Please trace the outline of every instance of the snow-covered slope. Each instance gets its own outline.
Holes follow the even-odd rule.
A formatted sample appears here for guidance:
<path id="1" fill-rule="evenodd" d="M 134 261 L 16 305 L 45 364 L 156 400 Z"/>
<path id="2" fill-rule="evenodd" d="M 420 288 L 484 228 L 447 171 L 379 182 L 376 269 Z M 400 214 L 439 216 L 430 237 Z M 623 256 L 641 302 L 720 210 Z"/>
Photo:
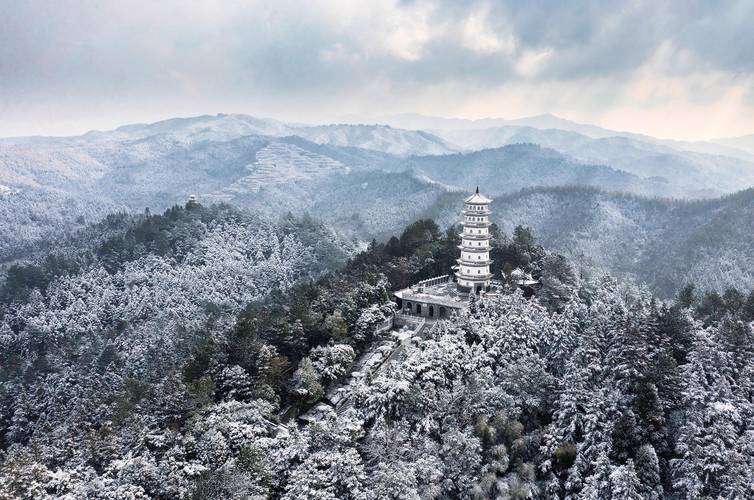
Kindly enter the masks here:
<path id="1" fill-rule="evenodd" d="M 437 201 L 457 190 L 471 190 L 477 183 L 494 196 L 536 186 L 579 185 L 660 197 L 703 197 L 734 191 L 753 178 L 747 162 L 688 153 L 681 155 L 666 146 L 620 137 L 596 139 L 574 132 L 508 125 L 479 131 L 454 131 L 448 141 L 426 133 L 372 125 L 302 126 L 240 115 L 218 115 L 176 119 L 145 125 L 130 125 L 108 132 L 93 132 L 79 137 L 0 139 L 0 182 L 6 195 L 0 196 L 0 212 L 6 216 L 0 231 L 0 260 L 13 258 L 15 247 L 76 228 L 113 210 L 160 210 L 183 202 L 193 193 L 205 202 L 226 201 L 273 214 L 306 212 L 345 227 L 359 237 L 368 238 L 389 234 L 416 216 L 430 215 Z M 500 143 L 513 143 L 506 147 L 467 153 L 447 154 L 456 140 L 475 148 Z M 550 149 L 527 143 L 546 144 Z M 412 151 L 426 154 L 405 156 Z"/>
<path id="2" fill-rule="evenodd" d="M 299 127 L 294 130 L 295 134 L 317 143 L 361 148 L 371 150 L 381 151 L 397 155 L 439 155 L 455 152 L 459 149 L 437 136 L 426 132 L 405 130 L 383 125 L 323 125 L 325 126 Z"/>
<path id="3" fill-rule="evenodd" d="M 226 141 L 249 135 L 259 135 L 282 136 L 290 134 L 290 126 L 276 120 L 261 118 L 240 114 L 218 114 L 216 115 L 205 115 L 194 117 L 169 119 L 149 124 L 136 124 L 123 126 L 111 131 L 104 132 L 94 131 L 84 135 L 83 139 L 121 140 L 126 139 L 137 139 L 157 135 L 168 135 L 178 140 L 188 142 L 207 141 Z"/>
<path id="4" fill-rule="evenodd" d="M 493 118 L 486 118 L 473 120 L 467 119 L 438 117 L 407 113 L 408 114 L 389 115 L 382 117 L 381 121 L 401 128 L 412 129 L 453 131 L 468 130 L 479 130 L 498 127 L 513 126 L 529 127 L 543 129 L 556 129 L 578 133 L 593 138 L 614 136 L 618 134 L 618 132 L 593 125 L 579 123 L 549 114 L 540 115 L 515 119 Z"/>
<path id="5" fill-rule="evenodd" d="M 136 124 L 123 126 L 111 131 L 93 131 L 76 138 L 53 139 L 58 142 L 62 140 L 76 145 L 115 141 L 133 141 L 158 136 L 162 136 L 181 143 L 194 143 L 204 141 L 228 141 L 247 136 L 267 136 L 276 137 L 297 136 L 305 138 L 315 143 L 346 147 L 354 147 L 400 155 L 420 154 L 425 155 L 450 153 L 459 150 L 436 135 L 416 130 L 405 130 L 384 125 L 343 124 L 315 125 L 288 124 L 275 120 L 239 114 L 220 114 L 183 118 L 175 118 L 148 124 Z M 32 141 L 36 144 L 44 144 L 49 138 L 15 139 L 27 143 Z"/>
<path id="6" fill-rule="evenodd" d="M 669 147 L 680 152 L 686 151 L 741 159 L 754 162 L 754 144 L 750 136 L 712 141 L 686 141 L 658 138 L 643 134 L 613 130 L 589 124 L 579 123 L 550 114 L 515 119 L 489 118 L 474 120 L 428 116 L 416 114 L 400 114 L 380 117 L 380 122 L 407 129 L 419 129 L 429 131 L 444 138 L 457 138 L 459 144 L 463 146 L 464 138 L 463 132 L 470 132 L 474 135 L 484 130 L 513 127 L 525 127 L 543 130 L 554 130 L 574 133 L 594 139 L 622 137 Z M 486 147 L 496 147 L 504 144 L 494 141 Z"/>
<path id="7" fill-rule="evenodd" d="M 517 225 L 529 226 L 542 245 L 564 254 L 587 269 L 602 269 L 616 275 L 629 276 L 647 284 L 662 295 L 670 296 L 684 283 L 695 283 L 701 288 L 722 291 L 731 286 L 746 289 L 754 288 L 754 188 L 721 198 L 688 202 L 655 199 L 610 193 L 583 187 L 558 187 L 529 189 L 498 197 L 492 202 L 493 220 L 505 233 L 510 234 Z M 435 220 L 443 226 L 458 223 L 457 208 L 463 195 L 442 199 L 442 203 L 432 209 Z"/>
<path id="8" fill-rule="evenodd" d="M 750 134 L 752 135 L 748 135 L 737 137 L 721 139 L 714 141 L 724 146 L 741 150 L 744 150 L 753 155 L 754 155 L 754 134 Z"/>
<path id="9" fill-rule="evenodd" d="M 627 136 L 614 136 L 594 138 L 572 131 L 557 129 L 542 129 L 526 126 L 507 126 L 482 129 L 438 131 L 442 137 L 471 151 L 520 143 L 530 143 L 554 149 L 569 156 L 582 163 L 607 165 L 644 178 L 663 178 L 677 188 L 676 195 L 695 197 L 713 197 L 754 186 L 754 162 L 738 157 L 676 149 L 658 142 L 650 142 Z"/>
<path id="10" fill-rule="evenodd" d="M 308 180 L 335 173 L 348 173 L 350 169 L 339 161 L 301 148 L 293 144 L 273 142 L 256 152 L 255 161 L 247 166 L 249 174 L 239 179 L 229 186 L 223 189 L 224 192 L 233 193 L 258 192 L 261 188 L 303 180 Z"/>
<path id="11" fill-rule="evenodd" d="M 455 155 L 410 157 L 401 163 L 401 168 L 436 181 L 468 190 L 479 184 L 491 195 L 513 192 L 522 188 L 535 186 L 588 185 L 612 191 L 621 191 L 654 196 L 685 196 L 687 191 L 660 177 L 646 178 L 602 164 L 594 165 L 577 161 L 554 150 L 529 143 L 525 143 Z"/>

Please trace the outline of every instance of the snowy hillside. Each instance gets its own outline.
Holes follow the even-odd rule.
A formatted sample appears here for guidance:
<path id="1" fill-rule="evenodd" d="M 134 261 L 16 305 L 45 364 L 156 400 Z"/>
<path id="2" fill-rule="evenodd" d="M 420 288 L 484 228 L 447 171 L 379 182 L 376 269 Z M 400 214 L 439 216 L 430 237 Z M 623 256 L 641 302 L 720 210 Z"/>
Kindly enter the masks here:
<path id="1" fill-rule="evenodd" d="M 646 178 L 664 178 L 676 188 L 673 195 L 683 197 L 713 197 L 754 186 L 754 158 L 746 155 L 728 156 L 721 153 L 713 154 L 686 150 L 688 143 L 677 143 L 674 148 L 657 141 L 647 141 L 620 135 L 594 138 L 572 131 L 557 129 L 543 129 L 526 126 L 503 126 L 484 129 L 438 131 L 442 137 L 471 151 L 514 144 L 529 143 L 557 150 L 582 163 L 610 166 Z"/>
<path id="2" fill-rule="evenodd" d="M 320 176 L 340 173 L 345 174 L 349 172 L 349 167 L 334 159 L 305 150 L 293 144 L 281 143 L 271 143 L 256 152 L 254 162 L 246 166 L 250 173 L 222 190 L 231 193 L 258 192 L 261 188 L 275 185 L 304 180 L 310 180 Z"/>
<path id="3" fill-rule="evenodd" d="M 64 138 L 64 141 L 76 145 L 90 144 L 96 142 L 121 141 L 133 141 L 158 136 L 162 136 L 180 143 L 195 143 L 204 141 L 219 142 L 229 141 L 247 136 L 262 136 L 277 137 L 298 136 L 319 144 L 347 147 L 353 147 L 399 155 L 419 154 L 423 155 L 444 154 L 458 150 L 439 137 L 419 130 L 405 130 L 382 125 L 361 125 L 343 124 L 315 125 L 287 124 L 276 120 L 259 118 L 241 114 L 219 114 L 184 118 L 175 118 L 148 124 L 136 124 L 123 126 L 111 131 L 93 131 L 79 137 L 71 138 Z M 36 138 L 34 144 L 44 144 L 46 138 Z M 27 142 L 20 138 L 12 141 Z"/>
<path id="4" fill-rule="evenodd" d="M 396 127 L 430 131 L 442 137 L 457 136 L 462 143 L 465 132 L 473 134 L 490 129 L 521 128 L 529 128 L 578 134 L 592 139 L 622 137 L 648 143 L 667 146 L 679 151 L 685 151 L 733 157 L 754 162 L 754 147 L 751 142 L 751 136 L 719 139 L 714 141 L 686 141 L 652 137 L 648 135 L 608 129 L 590 124 L 580 123 L 549 114 L 514 119 L 490 118 L 472 120 L 468 119 L 438 117 L 415 114 L 400 114 L 381 117 L 380 121 Z M 503 144 L 495 144 L 492 148 Z"/>
<path id="5" fill-rule="evenodd" d="M 511 287 L 494 297 L 471 298 L 467 309 L 443 321 L 431 322 L 415 317 L 407 325 L 393 324 L 395 285 L 437 273 L 453 264 L 459 235 L 425 220 L 408 225 L 386 244 L 376 242 L 354 256 L 352 245 L 313 220 L 285 217 L 276 222 L 240 209 L 191 204 L 158 214 L 114 215 L 0 278 L 0 437 L 0 498 L 39 500 L 92 498 L 113 499 L 297 499 L 502 498 L 558 498 L 557 491 L 603 499 L 681 498 L 685 483 L 663 481 L 663 476 L 697 482 L 712 459 L 722 472 L 702 475 L 710 498 L 748 498 L 752 466 L 751 439 L 740 416 L 752 408 L 748 377 L 754 369 L 751 349 L 754 293 L 739 286 L 717 295 L 686 287 L 677 299 L 663 303 L 646 290 L 607 276 L 585 276 L 565 258 L 536 243 L 524 229 L 492 241 L 501 269 L 520 264 L 543 281 L 532 298 Z M 730 444 L 724 453 L 706 445 L 711 436 Z M 713 415 L 709 425 L 699 425 L 699 413 Z M 727 470 L 743 479 L 728 482 Z"/>
<path id="6" fill-rule="evenodd" d="M 325 125 L 327 126 L 298 127 L 293 130 L 295 134 L 317 143 L 360 148 L 379 151 L 401 156 L 410 155 L 437 155 L 446 154 L 458 151 L 458 148 L 452 145 L 435 135 L 418 130 L 414 131 L 403 130 L 381 125 Z"/>
<path id="7" fill-rule="evenodd" d="M 208 115 L 186 118 L 175 118 L 148 124 L 138 124 L 122 126 L 111 132 L 92 132 L 84 136 L 106 139 L 135 139 L 164 134 L 185 142 L 212 141 L 226 141 L 249 135 L 261 135 L 280 136 L 289 134 L 289 127 L 283 123 L 272 119 L 263 119 L 241 114 L 219 114 L 217 115 Z"/>
<path id="8" fill-rule="evenodd" d="M 749 135 L 730 138 L 719 139 L 715 142 L 733 148 L 744 150 L 753 155 L 754 155 L 754 134 Z"/>
<path id="9" fill-rule="evenodd" d="M 350 236 L 364 240 L 387 237 L 410 220 L 433 216 L 448 224 L 444 212 L 449 202 L 478 184 L 493 198 L 538 186 L 588 186 L 607 192 L 625 192 L 653 197 L 699 197 L 731 192 L 751 176 L 750 165 L 743 160 L 692 153 L 680 153 L 670 147 L 623 137 L 594 139 L 575 132 L 514 126 L 452 132 L 454 140 L 476 148 L 493 141 L 529 143 L 464 153 L 435 154 L 448 145 L 433 135 L 377 126 L 292 126 L 242 115 L 216 115 L 121 127 L 113 132 L 94 132 L 80 137 L 0 139 L 0 213 L 4 214 L 0 230 L 0 261 L 14 261 L 28 246 L 65 236 L 113 211 L 158 211 L 184 202 L 193 193 L 204 203 L 227 202 L 276 217 L 286 213 L 308 214 L 335 225 Z M 617 249 L 628 245 L 632 252 L 650 252 L 652 238 L 639 235 L 665 221 L 666 214 L 656 219 L 642 209 L 634 213 L 619 202 L 617 212 L 598 204 L 590 211 L 583 205 L 594 196 L 569 200 L 584 210 L 579 221 L 585 223 L 600 214 L 620 214 L 618 218 L 567 233 L 575 241 L 565 242 L 544 234 L 545 242 L 578 259 L 581 254 L 600 267 L 635 275 L 664 287 L 690 276 L 722 275 L 718 288 L 734 279 L 722 268 L 695 271 L 686 267 L 666 279 L 640 255 L 624 260 Z M 527 221 L 538 230 L 569 211 L 564 207 L 550 208 L 550 203 L 531 204 L 520 198 L 526 209 L 504 206 L 505 222 Z M 683 259 L 656 251 L 658 261 L 675 264 Z M 727 257 L 736 271 L 746 264 L 736 255 Z M 433 154 L 404 156 L 407 151 L 429 149 Z M 622 243 L 612 247 L 613 231 L 620 231 Z M 688 232 L 692 223 L 684 218 L 678 225 Z M 286 134 L 296 130 L 310 138 Z M 553 149 L 537 146 L 532 142 L 546 143 Z M 637 249 L 638 242 L 646 242 L 645 250 Z M 742 241 L 737 234 L 732 248 Z"/>
<path id="10" fill-rule="evenodd" d="M 567 185 L 587 185 L 614 191 L 622 191 L 655 196 L 685 196 L 684 190 L 661 177 L 645 178 L 605 165 L 592 165 L 576 161 L 552 149 L 543 148 L 532 144 L 513 144 L 505 147 L 436 157 L 420 156 L 407 158 L 399 164 L 400 168 L 442 183 L 468 189 L 478 184 L 484 186 L 486 192 L 493 195 L 516 191 L 524 187 Z"/>
<path id="11" fill-rule="evenodd" d="M 754 231 L 754 188 L 719 199 L 689 202 L 651 199 L 640 197 L 607 193 L 594 189 L 570 187 L 566 188 L 535 188 L 499 197 L 493 201 L 491 218 L 504 232 L 509 233 L 518 225 L 528 226 L 544 245 L 568 256 L 586 270 L 599 269 L 647 283 L 655 291 L 665 296 L 672 296 L 683 283 L 696 283 L 699 288 L 723 291 L 730 286 L 754 287 Z M 461 195 L 444 200 L 430 211 L 441 226 L 458 223 L 457 209 Z"/>

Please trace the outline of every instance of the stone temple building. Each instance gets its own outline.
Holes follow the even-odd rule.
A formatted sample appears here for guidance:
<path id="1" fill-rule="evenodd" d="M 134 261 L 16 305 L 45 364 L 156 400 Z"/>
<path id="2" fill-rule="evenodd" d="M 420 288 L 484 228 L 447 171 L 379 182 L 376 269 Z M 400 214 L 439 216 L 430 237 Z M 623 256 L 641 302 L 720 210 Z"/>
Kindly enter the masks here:
<path id="1" fill-rule="evenodd" d="M 492 296 L 502 293 L 502 283 L 492 279 L 490 253 L 491 245 L 490 220 L 489 222 L 491 200 L 480 194 L 477 186 L 476 192 L 465 199 L 462 214 L 463 229 L 461 236 L 460 254 L 453 275 L 445 275 L 421 281 L 407 288 L 394 293 L 399 309 L 401 313 L 436 319 L 449 317 L 452 312 L 462 310 L 468 307 L 469 294 Z"/>

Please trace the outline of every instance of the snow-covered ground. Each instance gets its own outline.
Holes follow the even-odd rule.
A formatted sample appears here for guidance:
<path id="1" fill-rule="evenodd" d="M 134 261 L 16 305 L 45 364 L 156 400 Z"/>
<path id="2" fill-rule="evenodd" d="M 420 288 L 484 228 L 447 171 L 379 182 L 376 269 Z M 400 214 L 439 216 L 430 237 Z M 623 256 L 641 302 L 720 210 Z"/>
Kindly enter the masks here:
<path id="1" fill-rule="evenodd" d="M 256 192 L 264 186 L 276 185 L 294 181 L 309 180 L 315 177 L 336 173 L 345 174 L 350 171 L 349 167 L 334 159 L 305 150 L 292 144 L 275 142 L 268 145 L 256 153 L 256 159 L 254 163 L 247 165 L 250 174 L 240 179 L 223 190 L 228 193 L 247 192 Z"/>

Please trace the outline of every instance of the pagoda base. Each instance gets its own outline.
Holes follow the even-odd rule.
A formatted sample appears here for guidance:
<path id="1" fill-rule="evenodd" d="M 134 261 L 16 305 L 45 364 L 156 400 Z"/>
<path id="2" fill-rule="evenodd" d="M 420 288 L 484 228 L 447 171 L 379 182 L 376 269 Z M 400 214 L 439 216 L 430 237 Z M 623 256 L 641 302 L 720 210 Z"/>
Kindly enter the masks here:
<path id="1" fill-rule="evenodd" d="M 468 294 L 470 293 L 474 293 L 478 294 L 484 291 L 485 292 L 489 291 L 491 287 L 490 285 L 482 282 L 483 283 L 477 283 L 473 286 L 464 286 L 459 283 L 456 284 L 457 290 L 460 293 Z"/>

